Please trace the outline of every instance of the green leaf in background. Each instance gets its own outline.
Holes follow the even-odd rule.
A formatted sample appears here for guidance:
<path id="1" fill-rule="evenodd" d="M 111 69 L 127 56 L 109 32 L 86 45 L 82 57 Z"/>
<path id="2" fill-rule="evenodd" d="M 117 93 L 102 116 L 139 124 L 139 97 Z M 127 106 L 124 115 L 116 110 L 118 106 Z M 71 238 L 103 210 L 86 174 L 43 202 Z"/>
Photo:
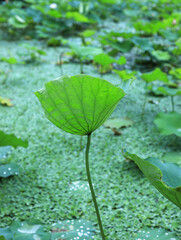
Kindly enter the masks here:
<path id="1" fill-rule="evenodd" d="M 95 56 L 102 53 L 103 52 L 101 48 L 92 47 L 88 46 L 89 47 L 83 46 L 70 45 L 70 46 L 74 53 L 77 57 L 83 60 L 87 59 L 91 59 L 92 60 L 94 56 Z"/>
<path id="2" fill-rule="evenodd" d="M 122 70 L 122 71 L 114 69 L 113 71 L 117 74 L 118 74 L 120 78 L 124 81 L 126 81 L 130 79 L 135 79 L 135 77 L 136 71 L 134 71 Z"/>
<path id="3" fill-rule="evenodd" d="M 126 64 L 127 61 L 125 57 L 123 56 L 122 56 L 115 62 L 118 63 L 120 65 Z"/>
<path id="4" fill-rule="evenodd" d="M 0 178 L 6 178 L 10 176 L 17 175 L 19 174 L 19 166 L 15 163 L 10 163 L 8 164 L 0 164 Z"/>
<path id="5" fill-rule="evenodd" d="M 158 113 L 158 114 L 155 119 L 154 122 L 158 128 L 161 134 L 166 136 L 169 135 L 174 134 L 178 136 L 179 137 L 181 137 L 181 114 L 172 112 L 170 113 Z"/>
<path id="6" fill-rule="evenodd" d="M 13 134 L 7 134 L 2 131 L 0 131 L 0 146 L 13 146 L 15 148 L 19 146 L 27 148 L 28 147 L 28 143 L 27 140 L 23 141 L 22 139 L 18 138 Z"/>
<path id="7" fill-rule="evenodd" d="M 116 87 L 112 84 L 105 80 L 98 78 L 93 77 L 86 75 L 76 75 L 71 77 L 63 76 L 56 80 L 46 83 L 44 88 L 36 92 L 35 94 L 38 98 L 43 108 L 47 118 L 55 125 L 61 129 L 67 132 L 78 135 L 87 135 L 91 133 L 101 126 L 111 114 L 120 100 L 120 99 L 124 97 L 125 93 L 121 88 Z"/>
<path id="8" fill-rule="evenodd" d="M 99 64 L 103 66 L 106 66 L 111 64 L 116 61 L 115 60 L 115 59 L 108 55 L 109 54 L 102 53 L 100 54 L 99 54 L 95 56 L 94 57 L 94 63 L 95 61 L 98 65 Z"/>
<path id="9" fill-rule="evenodd" d="M 149 240 L 157 240 L 155 239 L 162 240 L 178 240 L 177 236 L 173 232 L 169 232 L 168 230 L 161 228 L 160 228 L 145 227 L 140 230 L 139 231 L 136 236 L 135 240 L 140 240 L 144 239 Z"/>
<path id="10" fill-rule="evenodd" d="M 181 48 L 181 38 L 180 38 L 176 41 L 175 45 L 176 44 L 180 50 Z"/>
<path id="11" fill-rule="evenodd" d="M 133 121 L 128 118 L 124 117 L 120 117 L 122 118 L 118 118 L 108 119 L 104 124 L 104 125 L 106 128 L 110 128 L 114 133 L 114 135 L 118 136 L 122 134 L 121 133 L 119 129 L 124 128 L 126 128 L 133 125 Z"/>
<path id="12" fill-rule="evenodd" d="M 133 121 L 130 119 L 125 117 L 121 117 L 119 118 L 115 118 L 107 120 L 104 124 L 105 127 L 113 129 L 112 128 L 120 129 L 121 128 L 125 128 L 133 125 Z"/>
<path id="13" fill-rule="evenodd" d="M 169 61 L 170 60 L 170 56 L 168 52 L 157 50 L 155 50 L 151 52 L 152 56 L 153 56 L 159 61 Z"/>
<path id="14" fill-rule="evenodd" d="M 160 193 L 161 193 L 168 199 L 176 205 L 181 208 L 181 169 L 178 165 L 171 163 L 163 163 L 157 158 L 151 158 L 143 159 L 139 157 L 135 154 L 131 154 L 126 152 L 123 154 L 125 158 L 132 160 L 135 162 L 143 173 L 155 187 Z"/>
<path id="15" fill-rule="evenodd" d="M 135 36 L 132 38 L 132 42 L 137 46 L 143 50 L 145 51 L 149 51 L 153 50 L 152 44 L 150 40 L 150 39 L 139 37 Z"/>
<path id="16" fill-rule="evenodd" d="M 156 68 L 154 71 L 147 73 L 142 74 L 141 78 L 145 81 L 147 82 L 160 81 L 167 83 L 169 82 L 168 78 L 166 73 L 162 72 L 160 68 Z"/>
<path id="17" fill-rule="evenodd" d="M 166 162 L 173 163 L 181 164 L 181 152 L 169 152 L 165 154 L 164 154 L 162 158 L 162 161 Z"/>
<path id="18" fill-rule="evenodd" d="M 88 29 L 84 31 L 79 34 L 81 36 L 85 38 L 87 38 L 93 36 L 96 32 L 97 31 L 93 30 Z"/>
<path id="19" fill-rule="evenodd" d="M 166 86 L 159 86 L 153 85 L 149 85 L 147 89 L 151 91 L 156 95 L 172 96 L 174 96 L 181 95 L 181 88 L 170 88 Z"/>
<path id="20" fill-rule="evenodd" d="M 18 63 L 17 59 L 13 57 L 9 57 L 9 58 L 2 57 L 1 60 L 1 61 L 6 62 L 9 64 L 14 64 Z"/>
<path id="21" fill-rule="evenodd" d="M 27 27 L 28 23 L 21 17 L 17 15 L 12 17 L 11 16 L 8 20 L 8 23 L 13 26 L 13 27 L 19 29 L 17 28 L 23 29 Z"/>
<path id="22" fill-rule="evenodd" d="M 85 16 L 84 15 L 77 12 L 66 12 L 66 18 L 73 18 L 75 21 L 79 22 L 83 22 L 87 23 L 91 21 Z"/>
<path id="23" fill-rule="evenodd" d="M 59 239 L 66 240 L 76 239 L 83 240 L 89 240 L 94 238 L 94 228 L 92 224 L 88 221 L 81 219 L 79 220 L 68 220 L 60 222 L 56 224 L 53 224 L 52 233 L 52 238 L 50 239 L 55 240 Z"/>

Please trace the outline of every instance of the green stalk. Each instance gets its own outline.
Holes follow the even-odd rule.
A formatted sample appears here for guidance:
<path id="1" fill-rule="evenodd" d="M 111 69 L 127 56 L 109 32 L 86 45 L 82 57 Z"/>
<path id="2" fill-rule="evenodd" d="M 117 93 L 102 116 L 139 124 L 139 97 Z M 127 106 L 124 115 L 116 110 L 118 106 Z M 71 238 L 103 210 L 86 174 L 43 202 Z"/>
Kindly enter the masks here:
<path id="1" fill-rule="evenodd" d="M 147 99 L 147 94 L 145 90 L 145 97 L 142 111 L 142 117 L 145 112 L 146 105 Z M 145 89 L 147 89 L 148 83 L 149 82 L 146 82 Z"/>
<path id="2" fill-rule="evenodd" d="M 96 213 L 99 226 L 102 238 L 102 240 L 105 240 L 105 237 L 103 228 L 101 219 L 96 198 L 94 190 L 92 183 L 90 172 L 89 163 L 89 152 L 91 141 L 91 135 L 90 133 L 87 137 L 87 141 L 85 157 L 86 163 L 86 169 L 88 181 L 92 196 L 92 198 L 93 200 Z"/>
<path id="3" fill-rule="evenodd" d="M 175 112 L 174 103 L 174 96 L 171 96 L 171 100 L 172 108 L 172 112 Z"/>

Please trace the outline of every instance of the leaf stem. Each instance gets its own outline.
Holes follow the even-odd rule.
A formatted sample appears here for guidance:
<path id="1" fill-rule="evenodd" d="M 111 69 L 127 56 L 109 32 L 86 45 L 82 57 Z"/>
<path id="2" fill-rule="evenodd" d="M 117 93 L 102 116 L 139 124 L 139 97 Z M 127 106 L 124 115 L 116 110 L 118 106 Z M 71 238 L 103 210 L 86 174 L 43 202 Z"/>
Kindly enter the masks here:
<path id="1" fill-rule="evenodd" d="M 172 112 L 175 112 L 174 103 L 174 96 L 171 96 L 171 100 L 172 108 Z"/>
<path id="2" fill-rule="evenodd" d="M 96 198 L 94 190 L 92 183 L 90 172 L 89 163 L 89 152 L 91 141 L 91 134 L 87 135 L 87 141 L 85 157 L 86 163 L 86 170 L 89 186 L 91 191 L 92 197 L 93 200 L 96 213 L 99 226 L 102 238 L 102 240 L 105 240 L 105 237 L 103 228 L 101 219 Z"/>

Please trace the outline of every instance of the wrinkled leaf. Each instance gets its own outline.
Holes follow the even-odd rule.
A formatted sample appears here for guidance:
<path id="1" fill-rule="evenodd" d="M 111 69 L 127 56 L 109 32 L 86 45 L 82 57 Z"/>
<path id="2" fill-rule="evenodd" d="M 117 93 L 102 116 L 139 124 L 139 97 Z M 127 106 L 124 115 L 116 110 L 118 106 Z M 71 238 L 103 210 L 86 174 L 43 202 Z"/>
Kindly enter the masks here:
<path id="1" fill-rule="evenodd" d="M 168 78 L 166 73 L 162 72 L 160 68 L 156 68 L 154 71 L 147 73 L 141 75 L 143 76 L 141 76 L 143 80 L 147 82 L 160 81 L 167 83 L 169 82 Z"/>
<path id="2" fill-rule="evenodd" d="M 11 163 L 9 164 L 0 164 L 0 178 L 3 177 L 1 178 L 6 178 L 13 175 L 18 175 L 19 173 L 19 166 L 15 163 Z"/>
<path id="3" fill-rule="evenodd" d="M 139 230 L 135 240 L 140 240 L 144 239 L 149 240 L 154 240 L 156 239 L 161 240 L 177 240 L 177 236 L 173 232 L 169 232 L 168 230 L 161 228 L 152 228 L 144 227 L 143 229 Z"/>
<path id="4" fill-rule="evenodd" d="M 163 163 L 157 158 L 153 158 L 143 159 L 139 157 L 135 154 L 132 154 L 125 152 L 124 155 L 127 158 L 133 160 L 144 174 L 160 193 L 161 193 L 168 199 L 172 202 L 179 207 L 181 207 L 181 169 L 178 165 L 171 163 Z"/>
<path id="5" fill-rule="evenodd" d="M 101 126 L 111 114 L 120 100 L 125 94 L 123 90 L 106 81 L 106 80 L 85 75 L 76 75 L 71 77 L 65 76 L 59 78 L 59 79 L 46 83 L 44 88 L 36 92 L 35 94 L 38 98 L 44 110 L 45 114 L 50 121 L 58 127 L 63 130 L 70 133 L 78 135 L 87 135 L 91 133 Z"/>
<path id="6" fill-rule="evenodd" d="M 85 220 L 81 219 L 82 220 L 70 220 L 59 222 L 55 224 L 53 224 L 52 233 L 52 240 L 60 239 L 65 240 L 77 239 L 82 240 L 89 240 L 93 238 L 94 234 L 94 229 L 93 225 L 89 222 Z"/>
<path id="7" fill-rule="evenodd" d="M 159 113 L 154 121 L 154 122 L 157 126 L 159 130 L 162 135 L 169 135 L 174 134 L 180 137 L 181 137 L 181 114 L 172 112 L 170 113 Z"/>
<path id="8" fill-rule="evenodd" d="M 2 131 L 0 131 L 0 146 L 13 146 L 15 148 L 19 146 L 21 146 L 26 148 L 28 147 L 28 143 L 27 140 L 23 141 L 22 139 L 18 138 L 13 134 L 7 134 Z"/>

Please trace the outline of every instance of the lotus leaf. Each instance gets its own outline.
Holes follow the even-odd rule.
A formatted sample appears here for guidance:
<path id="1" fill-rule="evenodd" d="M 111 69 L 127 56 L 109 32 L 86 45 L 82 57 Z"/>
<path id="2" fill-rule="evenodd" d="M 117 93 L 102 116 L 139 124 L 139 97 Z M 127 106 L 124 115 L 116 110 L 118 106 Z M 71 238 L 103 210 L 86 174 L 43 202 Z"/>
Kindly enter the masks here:
<path id="1" fill-rule="evenodd" d="M 127 158 L 133 160 L 144 174 L 160 193 L 161 193 L 168 199 L 176 205 L 181 208 L 181 169 L 178 165 L 171 163 L 165 163 L 161 162 L 158 158 L 151 158 L 143 159 L 139 157 L 135 154 L 132 154 L 125 152 L 124 155 Z"/>
<path id="2" fill-rule="evenodd" d="M 53 224 L 52 233 L 52 240 L 60 239 L 65 240 L 77 239 L 82 240 L 89 240 L 93 238 L 94 234 L 94 228 L 92 224 L 88 221 L 81 219 L 79 220 L 68 220 L 56 223 L 57 224 Z"/>
<path id="3" fill-rule="evenodd" d="M 36 92 L 35 94 L 38 98 L 44 110 L 45 114 L 50 121 L 58 127 L 63 130 L 70 133 L 78 135 L 88 135 L 94 131 L 102 125 L 111 114 L 122 97 L 124 97 L 125 93 L 121 88 L 116 87 L 112 84 L 105 80 L 85 75 L 76 75 L 71 77 L 65 76 L 59 78 L 53 81 L 46 83 L 44 88 Z"/>
<path id="4" fill-rule="evenodd" d="M 181 114 L 173 112 L 169 113 L 159 113 L 154 121 L 154 122 L 157 126 L 162 135 L 169 135 L 174 134 L 178 136 L 179 137 L 181 137 Z"/>
<path id="5" fill-rule="evenodd" d="M 149 85 L 148 88 L 148 90 L 150 90 L 156 95 L 172 96 L 174 96 L 181 95 L 181 88 L 170 88 L 166 86 L 159 86 L 153 85 Z"/>
<path id="6" fill-rule="evenodd" d="M 170 56 L 168 52 L 157 50 L 158 51 L 155 50 L 151 52 L 152 56 L 153 56 L 159 61 L 166 61 L 170 60 Z"/>
<path id="7" fill-rule="evenodd" d="M 18 175 L 19 171 L 19 168 L 17 164 L 15 163 L 11 163 L 7 164 L 0 164 L 0 178 L 6 178 L 13 175 Z"/>
<path id="8" fill-rule="evenodd" d="M 147 82 L 160 81 L 167 83 L 169 82 L 168 77 L 167 79 L 167 74 L 163 72 L 162 72 L 160 68 L 156 68 L 154 71 L 147 73 L 141 75 L 143 76 L 141 76 L 143 80 Z"/>
<path id="9" fill-rule="evenodd" d="M 156 239 L 161 240 L 177 240 L 177 236 L 173 232 L 169 232 L 168 230 L 161 228 L 152 228 L 144 227 L 143 229 L 139 230 L 138 234 L 136 235 L 136 239 L 134 240 L 139 240 L 143 239 L 152 240 Z"/>
<path id="10" fill-rule="evenodd" d="M 50 233 L 44 231 L 44 226 L 37 220 L 30 219 L 30 220 L 22 222 L 15 221 L 7 228 L 0 229 L 0 236 L 4 236 L 6 240 L 46 240 L 50 240 L 51 236 Z"/>

